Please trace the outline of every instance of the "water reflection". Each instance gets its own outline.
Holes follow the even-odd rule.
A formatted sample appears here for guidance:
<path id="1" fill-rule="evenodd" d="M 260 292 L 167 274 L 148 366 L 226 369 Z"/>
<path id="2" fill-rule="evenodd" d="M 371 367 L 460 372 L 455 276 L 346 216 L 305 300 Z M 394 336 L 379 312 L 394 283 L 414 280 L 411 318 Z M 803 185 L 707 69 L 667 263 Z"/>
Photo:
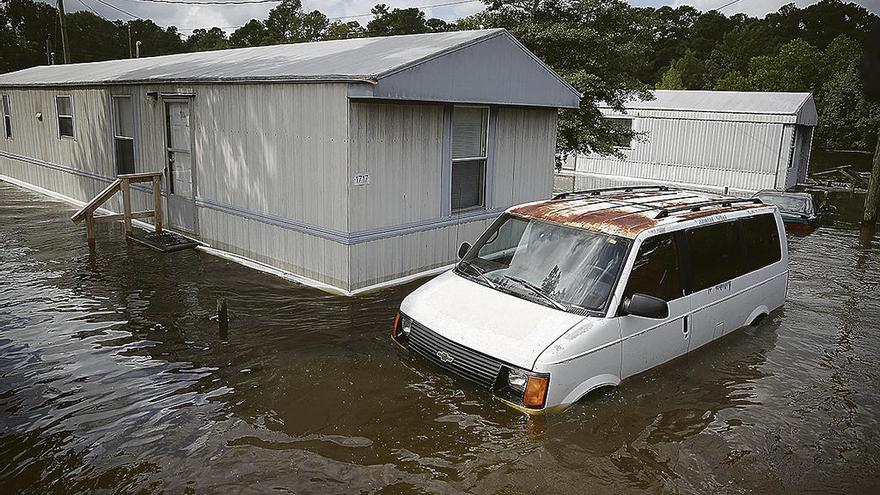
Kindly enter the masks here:
<path id="1" fill-rule="evenodd" d="M 119 227 L 99 225 L 97 246 L 90 250 L 66 207 L 0 182 L 0 436 L 0 484 L 5 492 L 60 493 L 97 490 L 158 492 L 431 493 L 556 493 L 664 491 L 861 492 L 878 485 L 878 349 L 878 251 L 861 247 L 857 225 L 842 202 L 833 224 L 805 237 L 790 238 L 792 274 L 787 307 L 757 327 L 744 329 L 670 364 L 593 394 L 557 417 L 527 418 L 490 399 L 488 392 L 444 374 L 394 346 L 388 338 L 390 319 L 401 298 L 418 284 L 347 299 L 334 297 L 195 252 L 161 254 L 124 242 Z M 228 333 L 219 332 L 217 300 L 228 303 Z"/>

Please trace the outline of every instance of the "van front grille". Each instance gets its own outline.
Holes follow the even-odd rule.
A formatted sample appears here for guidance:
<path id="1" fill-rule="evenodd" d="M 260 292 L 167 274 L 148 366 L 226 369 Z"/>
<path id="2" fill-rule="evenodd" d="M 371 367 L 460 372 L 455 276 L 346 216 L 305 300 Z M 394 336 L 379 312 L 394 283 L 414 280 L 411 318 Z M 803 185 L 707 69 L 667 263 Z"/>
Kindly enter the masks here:
<path id="1" fill-rule="evenodd" d="M 409 337 L 406 346 L 441 368 L 488 388 L 493 386 L 502 368 L 503 362 L 473 350 L 444 337 L 413 320 Z"/>

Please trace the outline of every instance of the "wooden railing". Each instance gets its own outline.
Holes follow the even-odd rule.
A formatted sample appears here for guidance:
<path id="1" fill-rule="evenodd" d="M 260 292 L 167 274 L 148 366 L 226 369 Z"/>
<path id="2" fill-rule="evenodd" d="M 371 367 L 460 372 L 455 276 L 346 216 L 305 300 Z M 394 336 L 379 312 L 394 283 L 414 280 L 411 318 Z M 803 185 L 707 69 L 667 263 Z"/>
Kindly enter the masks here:
<path id="1" fill-rule="evenodd" d="M 71 217 L 71 222 L 78 223 L 85 219 L 87 231 L 87 239 L 90 244 L 94 243 L 94 223 L 109 222 L 121 220 L 124 222 L 126 236 L 132 233 L 131 219 L 154 217 L 155 232 L 162 232 L 161 190 L 160 183 L 162 172 L 145 172 L 141 173 L 119 175 L 117 179 Z M 152 182 L 154 209 L 134 212 L 131 211 L 131 203 L 130 184 Z M 123 200 L 123 213 L 95 216 L 94 212 L 118 192 L 122 192 Z"/>

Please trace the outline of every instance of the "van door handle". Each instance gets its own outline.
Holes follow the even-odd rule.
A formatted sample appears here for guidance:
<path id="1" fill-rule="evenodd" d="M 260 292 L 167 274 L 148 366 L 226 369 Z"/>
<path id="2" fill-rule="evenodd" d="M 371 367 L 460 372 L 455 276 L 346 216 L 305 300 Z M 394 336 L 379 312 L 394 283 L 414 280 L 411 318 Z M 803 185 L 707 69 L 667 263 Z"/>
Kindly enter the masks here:
<path id="1" fill-rule="evenodd" d="M 688 316 L 684 316 L 683 321 L 683 338 L 686 339 L 689 337 L 689 318 Z"/>

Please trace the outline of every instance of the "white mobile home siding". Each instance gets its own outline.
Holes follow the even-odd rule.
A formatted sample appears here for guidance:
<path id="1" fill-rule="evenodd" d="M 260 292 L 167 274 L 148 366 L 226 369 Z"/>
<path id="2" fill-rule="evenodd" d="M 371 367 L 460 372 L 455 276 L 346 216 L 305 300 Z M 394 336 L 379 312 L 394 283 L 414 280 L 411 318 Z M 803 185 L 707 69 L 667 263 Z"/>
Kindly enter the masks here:
<path id="1" fill-rule="evenodd" d="M 781 124 L 649 118 L 634 118 L 633 130 L 644 133 L 644 142 L 634 142 L 631 149 L 621 149 L 624 159 L 594 155 L 578 157 L 576 168 L 578 172 L 633 179 L 667 182 L 685 185 L 703 185 L 718 189 L 728 187 L 733 191 L 745 192 L 777 187 L 777 168 L 781 160 L 787 160 L 788 144 L 792 137 L 792 126 Z"/>
<path id="2" fill-rule="evenodd" d="M 555 145 L 557 112 L 553 109 L 492 107 L 490 117 L 486 196 L 486 209 L 456 215 L 444 209 L 443 177 L 449 170 L 450 159 L 444 148 L 449 141 L 449 115 L 452 105 L 373 103 L 355 101 L 351 103 L 350 152 L 351 174 L 370 173 L 372 182 L 366 186 L 351 186 L 351 291 L 454 263 L 461 242 L 473 242 L 504 209 L 522 202 L 549 197 L 552 190 L 552 170 Z"/>
<path id="3" fill-rule="evenodd" d="M 659 183 L 701 188 L 720 192 L 727 189 L 734 194 L 747 195 L 761 189 L 783 189 L 794 186 L 799 176 L 805 177 L 809 159 L 809 145 L 816 116 L 811 97 L 806 94 L 787 94 L 669 91 L 658 91 L 658 101 L 633 102 L 625 114 L 609 108 L 601 108 L 603 115 L 610 118 L 632 118 L 632 128 L 639 135 L 627 148 L 619 148 L 620 157 L 591 154 L 569 159 L 564 168 L 574 171 L 575 189 L 581 189 L 639 183 Z M 688 104 L 694 104 L 694 109 L 687 109 Z"/>
<path id="4" fill-rule="evenodd" d="M 198 85 L 185 88 L 196 96 L 190 97 L 199 239 L 211 245 L 337 287 L 348 287 L 348 246 L 308 232 L 341 234 L 348 230 L 348 202 L 346 185 L 348 108 L 347 83 L 332 84 L 274 84 Z M 170 85 L 1 91 L 9 95 L 13 103 L 14 140 L 0 140 L 0 174 L 86 202 L 116 178 L 110 110 L 110 95 L 132 94 L 135 107 L 136 172 L 162 170 L 165 166 L 164 104 L 161 99 L 155 103 L 145 96 L 148 91 L 173 93 L 180 88 Z M 73 99 L 75 140 L 58 138 L 54 96 L 68 93 Z M 141 188 L 132 194 L 135 209 L 151 209 L 150 188 Z M 121 211 L 121 195 L 116 195 L 106 208 Z M 43 112 L 43 121 L 35 119 L 36 112 Z"/>
<path id="5" fill-rule="evenodd" d="M 54 89 L 0 89 L 0 93 L 9 95 L 12 117 L 13 139 L 0 139 L 0 174 L 81 201 L 87 201 L 107 186 L 115 177 L 113 138 L 110 123 L 110 88 L 58 88 Z M 73 139 L 59 137 L 55 96 L 71 95 L 74 118 Z M 148 209 L 152 202 L 139 186 L 132 195 L 134 209 Z M 119 211 L 121 207 L 121 195 L 108 202 L 108 208 Z"/>
<path id="6" fill-rule="evenodd" d="M 501 211 L 515 204 L 550 196 L 557 110 L 492 106 L 485 210 L 454 215 L 444 210 L 443 174 L 449 173 L 447 147 L 452 105 L 349 101 L 347 83 L 321 84 L 133 85 L 92 88 L 0 90 L 11 99 L 15 138 L 0 141 L 0 174 L 86 202 L 116 177 L 110 103 L 112 95 L 131 95 L 135 120 L 135 171 L 163 170 L 166 158 L 164 100 L 151 101 L 146 92 L 177 93 L 190 92 L 198 238 L 212 246 L 348 291 L 352 291 L 453 263 L 460 243 L 473 242 Z M 73 96 L 75 139 L 59 139 L 54 97 L 63 94 Z M 151 209 L 150 188 L 142 186 L 133 192 L 134 209 Z M 354 173 L 370 173 L 371 183 L 365 186 L 352 186 L 351 178 Z M 122 209 L 119 194 L 106 207 L 117 212 Z"/>

